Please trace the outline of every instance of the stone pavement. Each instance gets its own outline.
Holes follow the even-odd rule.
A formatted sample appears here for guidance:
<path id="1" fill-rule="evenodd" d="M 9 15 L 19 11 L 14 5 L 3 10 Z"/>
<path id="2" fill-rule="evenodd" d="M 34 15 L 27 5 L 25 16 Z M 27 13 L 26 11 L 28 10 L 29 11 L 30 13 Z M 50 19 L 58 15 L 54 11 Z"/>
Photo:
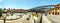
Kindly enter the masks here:
<path id="1" fill-rule="evenodd" d="M 42 23 L 51 23 L 51 22 L 47 17 L 43 15 L 42 18 Z"/>
<path id="2" fill-rule="evenodd" d="M 50 15 L 46 16 L 51 22 L 52 23 L 60 23 L 60 15 Z"/>

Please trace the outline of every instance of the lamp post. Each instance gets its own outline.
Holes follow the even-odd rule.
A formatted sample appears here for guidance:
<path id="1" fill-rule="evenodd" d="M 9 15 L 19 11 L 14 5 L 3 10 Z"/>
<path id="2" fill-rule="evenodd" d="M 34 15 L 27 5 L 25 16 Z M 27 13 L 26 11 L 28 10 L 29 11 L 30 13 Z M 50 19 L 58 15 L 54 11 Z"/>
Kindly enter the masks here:
<path id="1" fill-rule="evenodd" d="M 5 22 L 6 16 L 6 12 L 3 12 L 2 15 L 4 23 L 7 23 Z"/>

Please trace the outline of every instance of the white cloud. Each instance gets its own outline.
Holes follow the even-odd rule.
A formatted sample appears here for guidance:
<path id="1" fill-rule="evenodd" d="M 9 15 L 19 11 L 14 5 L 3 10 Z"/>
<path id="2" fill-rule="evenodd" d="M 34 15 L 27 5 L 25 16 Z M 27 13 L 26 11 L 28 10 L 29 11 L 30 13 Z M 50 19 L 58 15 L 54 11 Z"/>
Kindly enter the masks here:
<path id="1" fill-rule="evenodd" d="M 0 0 L 1 3 L 3 0 Z"/>

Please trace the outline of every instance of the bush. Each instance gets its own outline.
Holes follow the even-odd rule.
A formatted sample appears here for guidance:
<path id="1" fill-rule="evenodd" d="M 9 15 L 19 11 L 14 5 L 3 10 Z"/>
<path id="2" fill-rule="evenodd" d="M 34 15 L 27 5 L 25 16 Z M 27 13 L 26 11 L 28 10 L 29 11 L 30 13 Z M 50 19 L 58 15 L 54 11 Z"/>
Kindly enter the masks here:
<path id="1" fill-rule="evenodd" d="M 0 13 L 0 18 L 2 15 L 2 13 Z"/>

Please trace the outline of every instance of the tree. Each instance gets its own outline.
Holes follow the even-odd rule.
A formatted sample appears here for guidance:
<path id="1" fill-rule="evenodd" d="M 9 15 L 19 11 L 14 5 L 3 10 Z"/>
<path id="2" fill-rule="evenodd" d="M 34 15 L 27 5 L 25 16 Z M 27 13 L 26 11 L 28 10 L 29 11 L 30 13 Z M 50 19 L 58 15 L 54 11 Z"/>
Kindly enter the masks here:
<path id="1" fill-rule="evenodd" d="M 0 7 L 0 16 L 2 16 L 2 13 L 3 11 Z"/>
<path id="2" fill-rule="evenodd" d="M 6 10 L 6 8 L 3 9 Z"/>

